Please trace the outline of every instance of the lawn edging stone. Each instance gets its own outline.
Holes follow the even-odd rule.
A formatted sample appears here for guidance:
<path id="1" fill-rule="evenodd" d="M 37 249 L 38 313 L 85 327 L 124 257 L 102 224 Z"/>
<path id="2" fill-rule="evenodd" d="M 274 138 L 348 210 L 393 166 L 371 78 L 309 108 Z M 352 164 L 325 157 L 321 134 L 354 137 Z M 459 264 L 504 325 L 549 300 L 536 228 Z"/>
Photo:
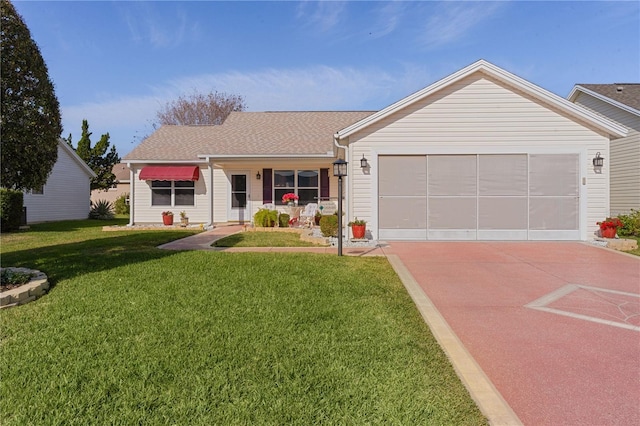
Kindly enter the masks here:
<path id="1" fill-rule="evenodd" d="M 638 243 L 636 240 L 632 239 L 618 238 L 612 239 L 600 237 L 595 238 L 596 241 L 606 242 L 606 247 L 612 249 L 620 251 L 627 251 L 636 250 L 638 247 Z"/>
<path id="2" fill-rule="evenodd" d="M 5 268 L 16 272 L 34 274 L 28 283 L 20 286 L 0 293 L 0 309 L 3 309 L 28 303 L 46 294 L 50 287 L 47 275 L 40 271 L 27 268 Z"/>

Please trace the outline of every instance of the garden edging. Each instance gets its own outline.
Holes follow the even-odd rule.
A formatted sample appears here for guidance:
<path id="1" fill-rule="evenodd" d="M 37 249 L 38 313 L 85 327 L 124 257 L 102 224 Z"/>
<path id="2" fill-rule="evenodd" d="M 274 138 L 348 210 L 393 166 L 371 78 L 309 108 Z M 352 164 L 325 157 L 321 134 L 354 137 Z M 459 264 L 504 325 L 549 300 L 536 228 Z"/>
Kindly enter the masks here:
<path id="1" fill-rule="evenodd" d="M 3 309 L 28 303 L 40 297 L 46 293 L 50 286 L 47 275 L 40 271 L 26 268 L 6 268 L 16 272 L 32 274 L 35 274 L 28 283 L 20 286 L 0 293 L 0 309 Z"/>

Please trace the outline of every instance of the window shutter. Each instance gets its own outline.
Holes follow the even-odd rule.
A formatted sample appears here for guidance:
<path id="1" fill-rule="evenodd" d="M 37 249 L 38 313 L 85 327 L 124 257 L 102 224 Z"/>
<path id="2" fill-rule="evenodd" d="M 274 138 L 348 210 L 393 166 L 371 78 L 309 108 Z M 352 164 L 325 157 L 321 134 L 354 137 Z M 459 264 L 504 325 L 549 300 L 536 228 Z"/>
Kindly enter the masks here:
<path id="1" fill-rule="evenodd" d="M 323 199 L 327 199 L 330 197 L 329 186 L 329 169 L 327 168 L 321 168 L 320 171 L 320 198 Z"/>
<path id="2" fill-rule="evenodd" d="M 262 172 L 263 190 L 263 204 L 268 203 L 273 203 L 272 190 L 272 179 L 273 175 L 272 173 L 272 169 L 268 169 L 264 168 Z"/>

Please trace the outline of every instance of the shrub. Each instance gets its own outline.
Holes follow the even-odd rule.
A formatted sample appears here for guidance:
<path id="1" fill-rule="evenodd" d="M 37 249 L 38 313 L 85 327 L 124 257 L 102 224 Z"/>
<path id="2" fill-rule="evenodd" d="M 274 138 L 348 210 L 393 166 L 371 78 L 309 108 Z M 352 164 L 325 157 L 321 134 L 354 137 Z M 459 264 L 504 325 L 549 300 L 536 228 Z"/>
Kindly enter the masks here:
<path id="1" fill-rule="evenodd" d="M 337 236 L 338 228 L 338 215 L 324 215 L 320 220 L 320 228 L 323 236 L 328 237 L 332 236 L 335 237 Z"/>
<path id="2" fill-rule="evenodd" d="M 30 279 L 36 275 L 32 273 L 19 272 L 8 269 L 2 269 L 2 272 L 0 274 L 0 285 L 5 286 L 16 286 L 24 284 L 30 281 Z"/>
<path id="3" fill-rule="evenodd" d="M 640 237 L 640 210 L 631 209 L 630 213 L 626 215 L 619 215 L 618 218 L 622 223 L 622 227 L 618 228 L 618 235 L 623 236 L 631 236 Z"/>
<path id="4" fill-rule="evenodd" d="M 124 193 L 114 201 L 114 210 L 116 214 L 121 214 L 119 215 L 126 214 L 126 215 L 130 214 L 130 207 L 127 201 L 129 197 L 129 193 Z"/>
<path id="5" fill-rule="evenodd" d="M 279 226 L 284 228 L 289 226 L 290 215 L 285 213 L 281 213 L 278 218 Z"/>
<path id="6" fill-rule="evenodd" d="M 23 208 L 23 192 L 19 191 L 1 188 L 0 191 L 0 224 L 1 232 L 7 232 L 19 229 L 21 221 Z"/>
<path id="7" fill-rule="evenodd" d="M 254 216 L 254 225 L 260 227 L 274 227 L 276 222 L 278 219 L 278 212 L 275 210 L 264 209 L 260 209 Z"/>
<path id="8" fill-rule="evenodd" d="M 113 219 L 114 216 L 112 203 L 111 203 L 106 200 L 99 200 L 96 202 L 91 204 L 91 209 L 89 215 L 89 219 L 106 220 Z"/>

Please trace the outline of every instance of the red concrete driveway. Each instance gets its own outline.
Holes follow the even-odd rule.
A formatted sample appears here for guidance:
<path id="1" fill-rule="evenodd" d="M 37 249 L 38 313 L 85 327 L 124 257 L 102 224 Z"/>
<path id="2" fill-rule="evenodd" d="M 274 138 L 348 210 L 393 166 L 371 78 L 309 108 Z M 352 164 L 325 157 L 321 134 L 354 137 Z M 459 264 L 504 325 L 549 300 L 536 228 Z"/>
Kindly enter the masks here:
<path id="1" fill-rule="evenodd" d="M 522 422 L 527 425 L 640 425 L 640 258 L 577 242 L 430 242 L 426 243 L 391 242 L 384 253 L 397 255 Z"/>

